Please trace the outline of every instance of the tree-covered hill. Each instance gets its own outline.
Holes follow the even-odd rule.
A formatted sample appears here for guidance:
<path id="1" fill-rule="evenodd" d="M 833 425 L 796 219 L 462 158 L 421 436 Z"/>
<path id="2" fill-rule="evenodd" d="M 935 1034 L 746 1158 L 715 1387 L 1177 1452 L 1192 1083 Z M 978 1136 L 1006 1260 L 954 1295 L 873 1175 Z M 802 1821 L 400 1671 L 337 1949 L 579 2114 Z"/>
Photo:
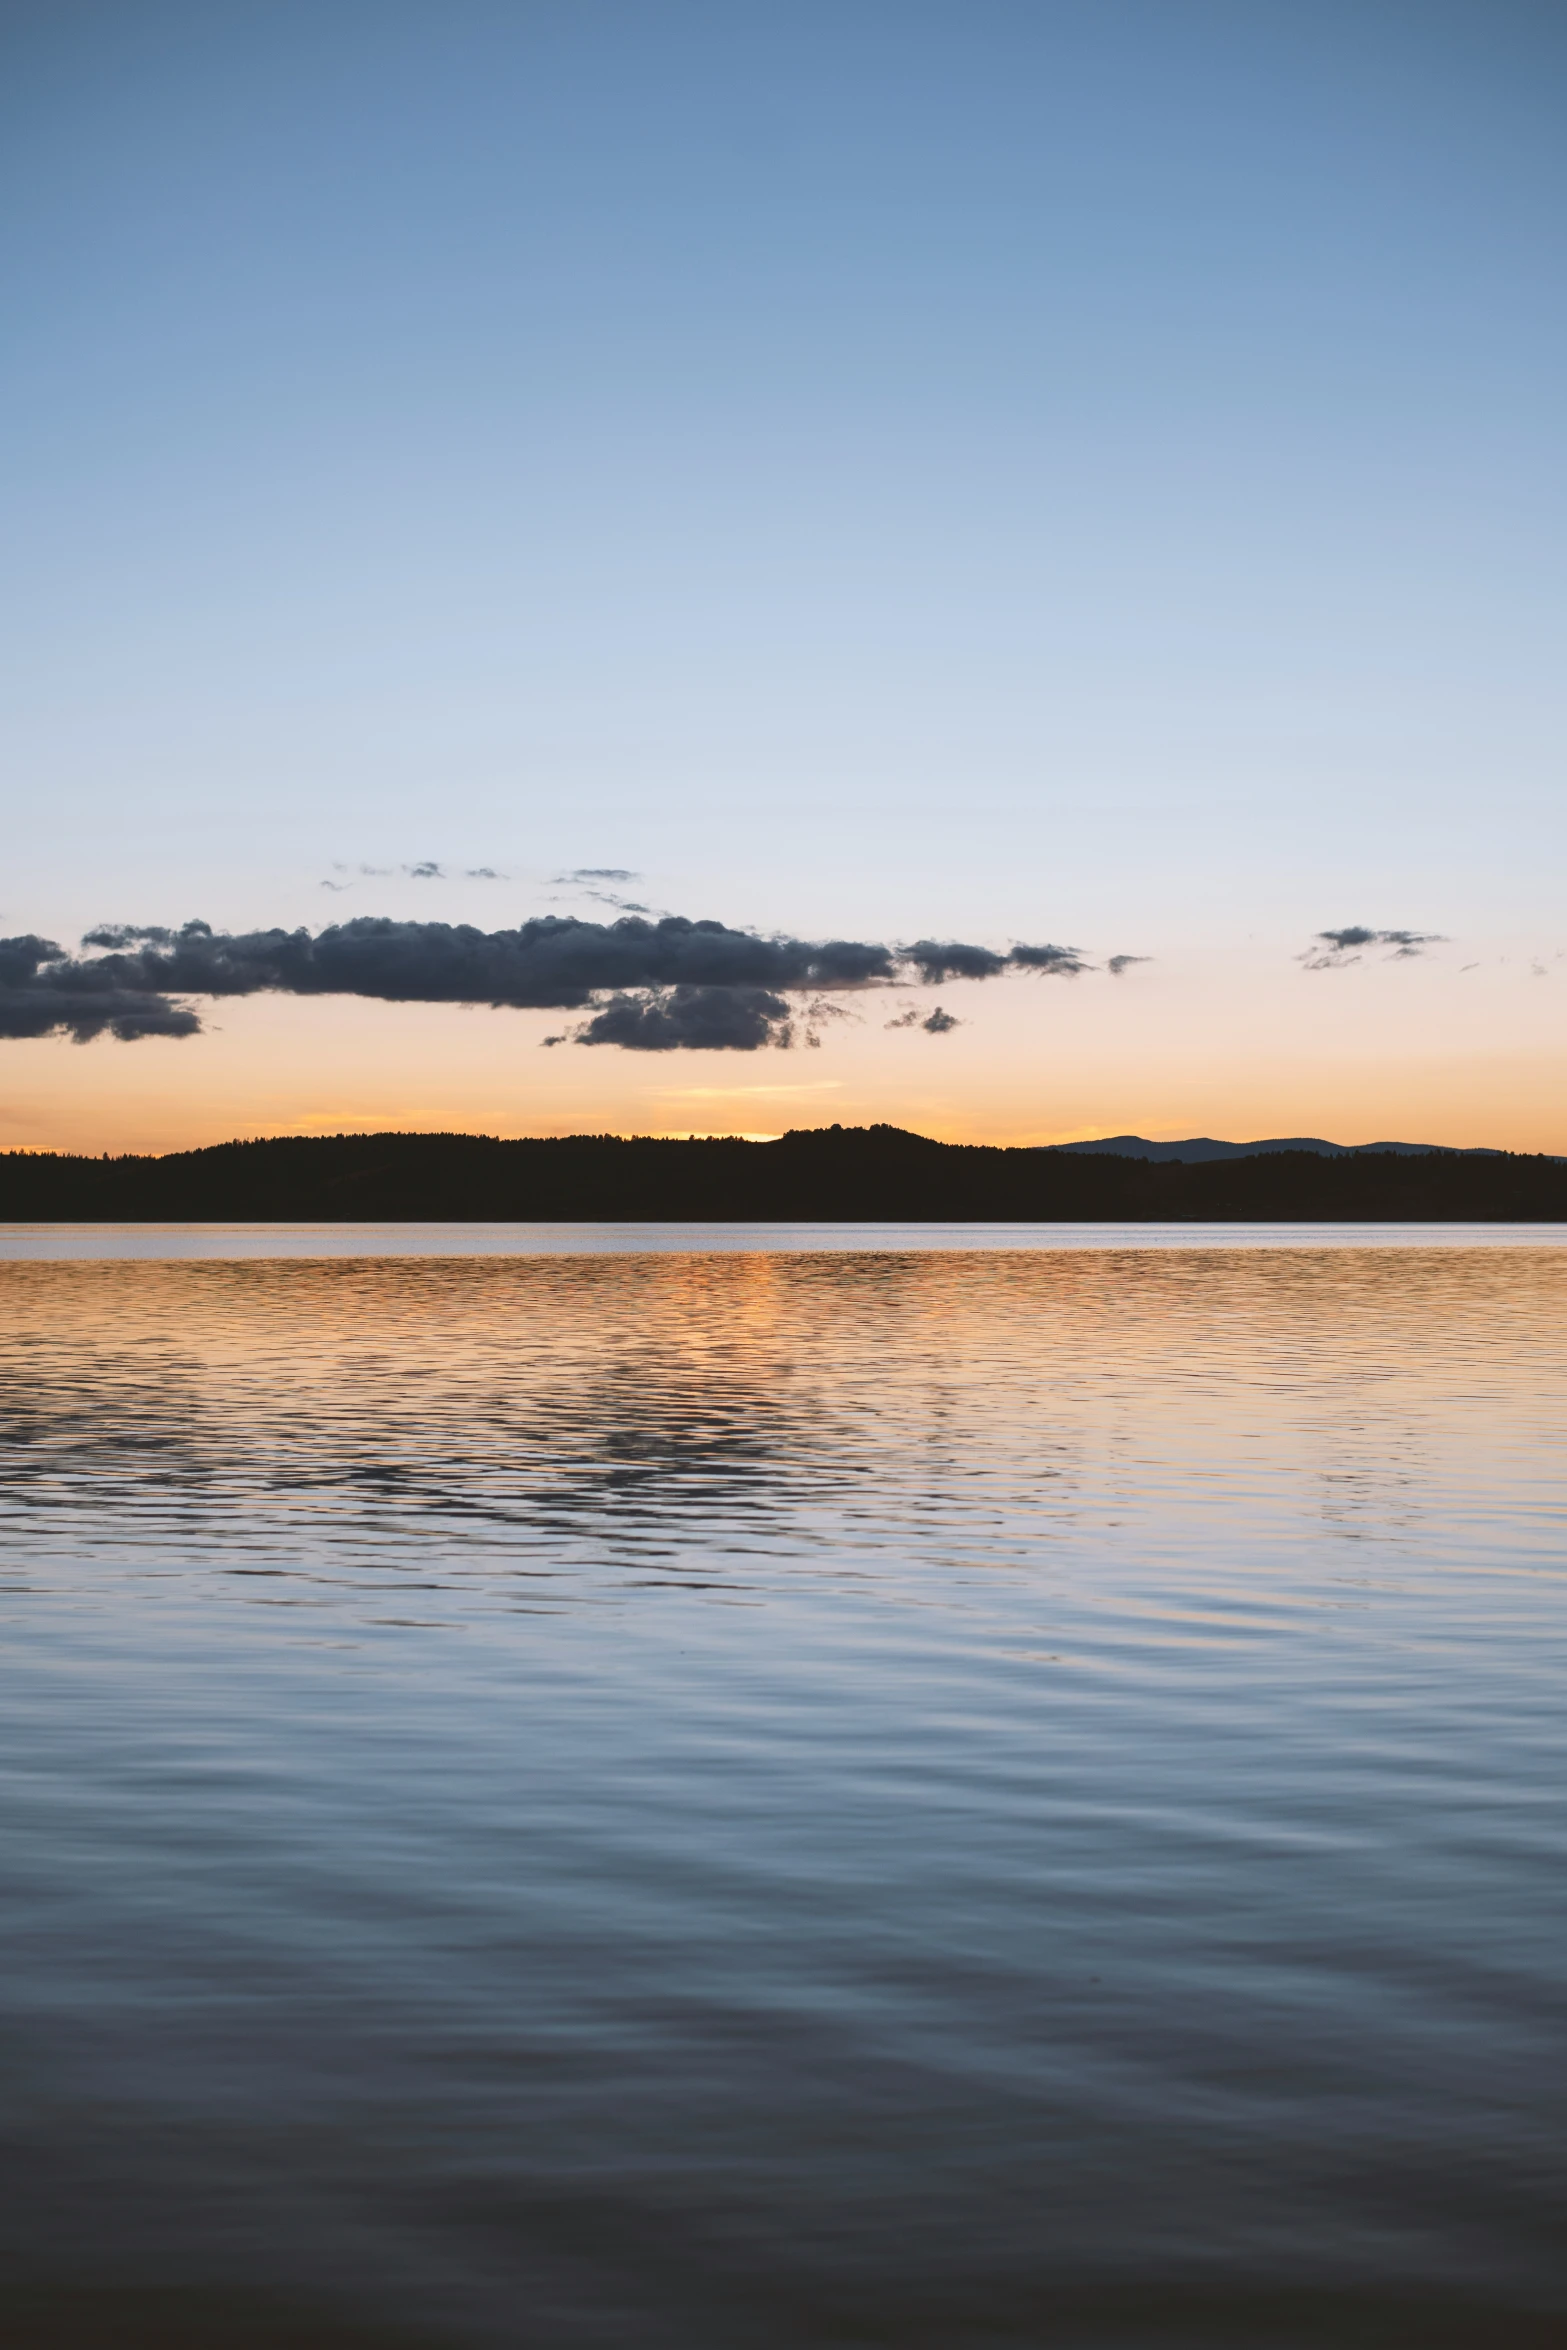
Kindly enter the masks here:
<path id="1" fill-rule="evenodd" d="M 719 1139 L 688 1141 L 602 1136 L 509 1140 L 452 1134 L 388 1134 L 273 1138 L 159 1156 L 0 1155 L 0 1221 L 447 1220 L 1306 1219 L 1567 1220 L 1567 1164 L 1551 1158 L 1438 1152 L 1328 1158 L 1306 1151 L 1193 1164 L 1028 1148 L 943 1144 L 888 1126 L 799 1130 L 772 1142 Z"/>

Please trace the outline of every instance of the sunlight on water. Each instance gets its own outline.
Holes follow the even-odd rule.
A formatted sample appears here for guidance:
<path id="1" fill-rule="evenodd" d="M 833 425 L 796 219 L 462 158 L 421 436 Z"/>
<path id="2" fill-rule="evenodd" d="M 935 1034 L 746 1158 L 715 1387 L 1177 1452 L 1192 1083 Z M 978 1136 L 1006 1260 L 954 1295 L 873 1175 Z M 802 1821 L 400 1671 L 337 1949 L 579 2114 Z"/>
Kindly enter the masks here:
<path id="1" fill-rule="evenodd" d="M 6 1773 L 5 2338 L 39 2342 L 777 2345 L 1547 2343 L 1567 2324 L 1563 1883 L 1567 1250 L 1438 1244 L 1385 1247 L 866 1250 L 5 1262 L 1 1759 Z"/>

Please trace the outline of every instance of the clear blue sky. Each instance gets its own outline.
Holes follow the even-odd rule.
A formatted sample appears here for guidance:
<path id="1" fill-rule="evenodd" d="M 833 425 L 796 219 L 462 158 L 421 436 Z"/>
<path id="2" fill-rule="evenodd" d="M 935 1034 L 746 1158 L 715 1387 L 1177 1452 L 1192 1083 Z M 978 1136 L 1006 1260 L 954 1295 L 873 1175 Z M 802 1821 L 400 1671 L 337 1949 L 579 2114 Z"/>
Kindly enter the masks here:
<path id="1" fill-rule="evenodd" d="M 1102 953 L 1252 946 L 1287 961 L 1326 923 L 1406 924 L 1523 955 L 1562 945 L 1567 11 L 1558 5 L 1168 0 L 567 4 L 8 0 L 1 11 L 7 846 L 0 926 L 72 937 L 91 920 L 297 922 L 392 910 L 502 922 L 547 906 L 560 867 L 628 866 L 649 903 L 812 935 L 1066 938 Z M 356 876 L 425 859 L 498 868 L 503 884 Z"/>

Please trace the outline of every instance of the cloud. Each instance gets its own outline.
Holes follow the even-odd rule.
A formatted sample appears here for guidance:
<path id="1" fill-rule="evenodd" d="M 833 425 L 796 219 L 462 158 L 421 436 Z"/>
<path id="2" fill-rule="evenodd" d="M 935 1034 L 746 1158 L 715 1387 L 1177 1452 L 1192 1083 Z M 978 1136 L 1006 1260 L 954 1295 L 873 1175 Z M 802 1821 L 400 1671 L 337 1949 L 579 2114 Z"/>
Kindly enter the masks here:
<path id="1" fill-rule="evenodd" d="M 93 954 L 72 958 L 51 941 L 28 937 L 10 942 L 0 977 L 0 1035 L 190 1035 L 201 1020 L 183 999 L 273 992 L 584 1012 L 586 1019 L 568 1033 L 581 1043 L 615 1043 L 631 1050 L 734 1049 L 817 1041 L 824 1022 L 853 1016 L 833 997 L 896 985 L 990 978 L 1012 970 L 1073 974 L 1091 968 L 1073 948 L 1017 946 L 1004 953 L 962 942 L 922 940 L 907 948 L 871 941 L 763 936 L 716 921 L 634 913 L 606 921 L 549 913 L 494 932 L 466 924 L 367 917 L 331 924 L 314 934 L 304 928 L 225 933 L 198 919 L 179 927 L 107 923 L 88 933 L 81 944 Z M 956 1023 L 945 1013 L 916 1023 L 939 1035 Z"/>
<path id="2" fill-rule="evenodd" d="M 861 1016 L 840 1003 L 818 994 L 800 1006 L 796 1014 L 806 1047 L 815 1048 L 820 1046 L 822 1030 L 833 1021 L 858 1021 Z"/>
<path id="3" fill-rule="evenodd" d="M 792 1042 L 791 1010 L 785 998 L 763 988 L 678 985 L 670 990 L 618 996 L 575 1030 L 575 1041 L 588 1045 L 608 1044 L 639 1051 L 730 1049 L 748 1051 Z"/>
<path id="4" fill-rule="evenodd" d="M 1055 946 L 1016 944 L 1005 954 L 974 945 L 922 939 L 898 951 L 902 959 L 913 965 L 922 984 L 939 985 L 951 979 L 985 979 L 998 976 L 1010 969 L 1071 976 L 1093 968 L 1075 949 Z"/>
<path id="5" fill-rule="evenodd" d="M 1151 961 L 1152 957 L 1121 953 L 1109 957 L 1104 968 L 1113 976 L 1118 977 L 1131 967 Z"/>
<path id="6" fill-rule="evenodd" d="M 1377 929 L 1359 925 L 1351 925 L 1335 930 L 1325 930 L 1316 934 L 1312 945 L 1299 959 L 1307 970 L 1314 971 L 1342 967 L 1361 959 L 1361 950 L 1374 946 L 1392 948 L 1390 960 L 1415 958 L 1430 944 L 1443 943 L 1443 934 L 1429 934 L 1399 929 Z"/>
<path id="7" fill-rule="evenodd" d="M 641 878 L 639 873 L 627 868 L 573 868 L 554 875 L 553 882 L 567 890 L 568 895 L 580 895 L 624 913 L 650 915 L 654 910 L 646 904 L 626 898 L 617 892 L 598 885 L 608 882 L 619 883 L 634 882 Z"/>
<path id="8" fill-rule="evenodd" d="M 1093 966 L 1077 950 L 1048 944 L 1039 946 L 1016 944 L 1005 959 L 1009 967 L 1050 975 L 1073 976 L 1092 970 Z"/>
<path id="9" fill-rule="evenodd" d="M 903 949 L 903 958 L 912 964 L 920 981 L 928 985 L 939 985 L 951 979 L 985 979 L 1000 975 L 1007 967 L 1008 957 L 985 948 L 956 942 L 939 942 L 924 938 Z"/>
<path id="10" fill-rule="evenodd" d="M 902 1030 L 918 1028 L 932 1035 L 945 1034 L 963 1023 L 938 1005 L 928 1016 L 922 1017 L 920 1007 L 911 1005 L 900 1015 L 884 1024 L 888 1030 Z"/>
<path id="11" fill-rule="evenodd" d="M 360 878 L 394 878 L 399 875 L 424 880 L 445 880 L 453 877 L 436 859 L 425 859 L 414 862 L 406 862 L 394 867 L 382 867 L 364 863 L 353 866 L 334 860 L 332 872 L 343 874 L 351 873 Z M 503 881 L 510 877 L 498 870 L 485 865 L 463 869 L 461 878 Z M 353 885 L 326 880 L 320 885 L 330 890 L 339 890 Z"/>
<path id="12" fill-rule="evenodd" d="M 894 951 L 881 944 L 837 940 L 810 942 L 737 930 L 718 921 L 624 916 L 611 922 L 545 914 L 511 929 L 487 932 L 470 925 L 368 916 L 329 926 L 313 936 L 305 929 L 226 934 L 196 920 L 176 931 L 158 926 L 105 925 L 87 934 L 83 945 L 109 950 L 89 967 L 104 981 L 144 992 L 227 996 L 269 989 L 298 994 L 353 994 L 395 1001 L 461 1002 L 499 1006 L 580 1009 L 601 991 L 672 986 L 747 986 L 815 992 L 889 983 L 899 974 Z"/>
<path id="13" fill-rule="evenodd" d="M 96 962 L 85 963 L 69 958 L 55 942 L 33 935 L 0 939 L 0 1038 L 23 1039 L 63 1033 L 82 1043 L 107 1033 L 126 1043 L 151 1036 L 187 1036 L 201 1027 L 197 1014 L 159 995 L 123 988 Z"/>

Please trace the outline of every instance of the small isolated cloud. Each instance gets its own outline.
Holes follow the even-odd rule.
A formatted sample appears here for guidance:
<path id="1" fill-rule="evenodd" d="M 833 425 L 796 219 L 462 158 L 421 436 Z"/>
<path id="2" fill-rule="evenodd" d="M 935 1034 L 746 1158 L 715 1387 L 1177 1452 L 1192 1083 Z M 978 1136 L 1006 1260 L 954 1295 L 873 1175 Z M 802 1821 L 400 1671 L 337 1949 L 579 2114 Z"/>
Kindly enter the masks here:
<path id="1" fill-rule="evenodd" d="M 416 863 L 403 865 L 402 871 L 411 878 L 428 879 L 442 879 L 446 878 L 443 868 L 434 860 L 425 860 Z"/>
<path id="2" fill-rule="evenodd" d="M 1133 966 L 1146 963 L 1154 959 L 1148 956 L 1120 953 L 1108 958 L 1105 968 L 1113 976 L 1118 977 Z"/>
<path id="3" fill-rule="evenodd" d="M 472 879 L 497 880 L 506 880 L 508 876 L 488 866 L 465 869 L 464 877 Z"/>
<path id="4" fill-rule="evenodd" d="M 1376 929 L 1359 924 L 1317 933 L 1312 945 L 1299 959 L 1308 971 L 1337 968 L 1359 961 L 1366 948 L 1387 948 L 1393 951 L 1386 959 L 1407 959 L 1419 956 L 1428 945 L 1443 942 L 1443 934 L 1429 934 L 1400 929 Z"/>
<path id="5" fill-rule="evenodd" d="M 637 881 L 642 876 L 632 869 L 618 868 L 575 868 L 558 873 L 553 877 L 556 884 L 563 885 L 578 883 L 606 882 L 625 883 Z"/>
<path id="6" fill-rule="evenodd" d="M 922 1016 L 919 1006 L 910 1006 L 900 1015 L 884 1024 L 888 1030 L 905 1030 L 918 1028 L 932 1035 L 944 1034 L 963 1024 L 939 1005 L 928 1015 Z"/>

